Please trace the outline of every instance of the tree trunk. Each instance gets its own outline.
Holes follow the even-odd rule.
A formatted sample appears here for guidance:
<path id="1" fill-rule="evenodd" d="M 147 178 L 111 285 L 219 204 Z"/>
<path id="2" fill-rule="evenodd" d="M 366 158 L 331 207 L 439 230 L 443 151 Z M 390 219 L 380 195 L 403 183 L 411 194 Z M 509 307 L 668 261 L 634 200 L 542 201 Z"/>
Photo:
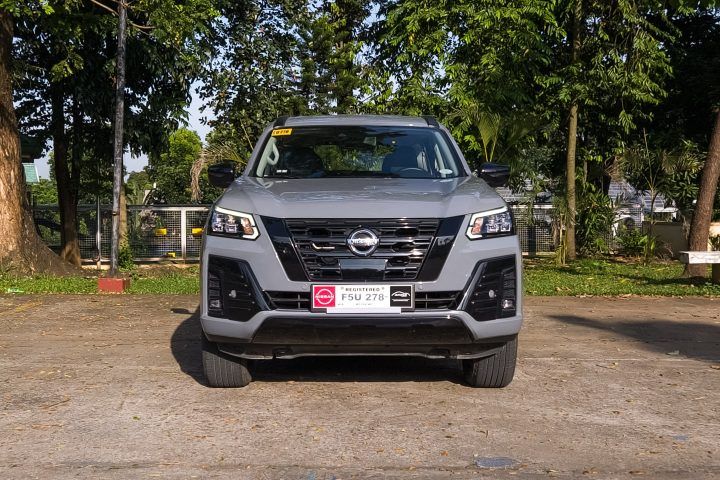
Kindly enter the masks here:
<path id="1" fill-rule="evenodd" d="M 120 198 L 123 178 L 122 177 L 124 144 L 123 139 L 124 106 L 125 86 L 125 59 L 127 11 L 124 2 L 118 2 L 118 22 L 116 68 L 116 97 L 113 149 L 114 167 L 113 190 L 112 230 L 111 249 L 111 261 L 110 272 L 112 276 L 117 276 L 120 244 L 120 207 Z"/>
<path id="2" fill-rule="evenodd" d="M 701 174 L 700 185 L 697 202 L 693 213 L 689 236 L 689 251 L 707 251 L 708 245 L 710 224 L 712 220 L 713 206 L 720 176 L 720 110 L 717 111 L 707 158 Z M 694 264 L 686 265 L 684 275 L 691 277 L 707 277 L 707 264 Z"/>
<path id="3" fill-rule="evenodd" d="M 570 106 L 569 115 L 569 119 L 566 164 L 566 200 L 568 215 L 566 230 L 566 255 L 568 259 L 573 260 L 576 258 L 576 242 L 575 233 L 576 211 L 576 157 L 578 114 L 578 102 L 575 98 Z M 573 8 L 572 31 L 571 63 L 576 64 L 580 47 L 580 28 L 582 9 L 581 0 L 576 0 Z"/>
<path id="4" fill-rule="evenodd" d="M 68 164 L 68 140 L 65 123 L 65 93 L 61 84 L 54 84 L 51 88 L 52 120 L 51 128 L 53 139 L 53 150 L 55 173 L 58 195 L 58 201 L 61 223 L 61 250 L 60 257 L 79 267 L 81 262 L 79 248 L 77 220 L 77 193 L 73 188 L 73 181 Z"/>
<path id="5" fill-rule="evenodd" d="M 19 136 L 13 103 L 11 82 L 12 78 L 10 69 L 13 34 L 13 19 L 7 11 L 0 7 L 0 264 L 18 274 L 35 273 L 41 272 L 67 274 L 78 272 L 73 267 L 56 256 L 42 241 L 37 234 L 29 205 L 20 156 Z"/>
<path id="6" fill-rule="evenodd" d="M 568 215 L 566 230 L 566 255 L 569 260 L 574 260 L 576 257 L 575 227 L 576 217 L 576 152 L 577 134 L 578 112 L 578 104 L 573 104 L 570 109 L 569 116 L 568 138 L 566 162 L 566 200 Z"/>

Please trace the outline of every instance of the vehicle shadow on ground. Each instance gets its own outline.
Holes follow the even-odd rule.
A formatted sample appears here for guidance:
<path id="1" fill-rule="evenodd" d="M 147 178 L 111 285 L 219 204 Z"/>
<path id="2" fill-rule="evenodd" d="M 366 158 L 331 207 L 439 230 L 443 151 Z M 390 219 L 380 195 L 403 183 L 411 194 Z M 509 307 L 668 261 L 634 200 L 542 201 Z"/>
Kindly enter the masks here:
<path id="1" fill-rule="evenodd" d="M 611 332 L 634 339 L 643 343 L 645 349 L 658 353 L 678 355 L 685 357 L 714 363 L 720 360 L 720 326 L 697 322 L 688 322 L 668 320 L 633 321 L 616 321 L 612 322 L 572 315 L 550 315 L 549 318 L 569 324 Z"/>
<path id="2" fill-rule="evenodd" d="M 353 357 L 310 357 L 287 360 L 277 360 L 252 362 L 251 369 L 254 381 L 281 382 L 293 381 L 312 382 L 436 382 L 447 381 L 460 384 L 464 382 L 457 360 L 431 360 L 415 357 Z M 201 329 L 198 311 L 192 312 L 185 309 L 172 309 L 173 313 L 186 316 L 173 333 L 170 343 L 172 353 L 182 372 L 186 374 L 202 385 L 207 385 L 202 369 L 201 352 Z"/>

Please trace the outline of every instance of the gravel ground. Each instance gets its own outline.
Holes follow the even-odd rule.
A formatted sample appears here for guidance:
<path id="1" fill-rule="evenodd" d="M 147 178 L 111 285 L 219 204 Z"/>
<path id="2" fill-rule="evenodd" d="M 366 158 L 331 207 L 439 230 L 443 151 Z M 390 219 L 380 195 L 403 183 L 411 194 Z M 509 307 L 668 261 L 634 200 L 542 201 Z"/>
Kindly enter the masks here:
<path id="1" fill-rule="evenodd" d="M 0 478 L 280 478 L 310 480 L 353 478 L 653 478 L 707 479 L 720 477 L 720 299 L 531 297 L 526 300 L 526 323 L 521 334 L 519 362 L 514 382 L 506 389 L 484 390 L 463 386 L 456 362 L 382 358 L 304 359 L 259 364 L 252 385 L 243 389 L 216 390 L 205 387 L 201 372 L 198 323 L 194 315 L 197 296 L 37 296 L 0 296 Z"/>

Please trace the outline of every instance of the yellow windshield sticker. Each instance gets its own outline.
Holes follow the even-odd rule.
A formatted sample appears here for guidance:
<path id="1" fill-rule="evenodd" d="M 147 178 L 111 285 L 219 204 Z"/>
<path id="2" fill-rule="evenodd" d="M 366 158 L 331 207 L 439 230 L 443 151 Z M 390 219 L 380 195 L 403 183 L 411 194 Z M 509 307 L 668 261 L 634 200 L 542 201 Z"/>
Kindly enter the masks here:
<path id="1" fill-rule="evenodd" d="M 284 136 L 291 135 L 292 131 L 292 128 L 286 128 L 282 129 L 274 129 L 272 132 L 272 136 Z"/>

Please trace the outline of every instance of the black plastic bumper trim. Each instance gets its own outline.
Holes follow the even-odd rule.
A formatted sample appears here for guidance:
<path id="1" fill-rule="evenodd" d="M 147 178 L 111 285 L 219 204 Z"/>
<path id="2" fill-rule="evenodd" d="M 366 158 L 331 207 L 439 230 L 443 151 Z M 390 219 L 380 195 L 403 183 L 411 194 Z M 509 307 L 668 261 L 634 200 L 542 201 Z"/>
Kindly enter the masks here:
<path id="1" fill-rule="evenodd" d="M 446 261 L 454 244 L 464 219 L 464 216 L 455 216 L 441 220 L 437 233 L 429 249 L 423 264 L 415 281 L 434 281 L 439 277 Z"/>
<path id="2" fill-rule="evenodd" d="M 261 220 L 269 234 L 275 250 L 290 281 L 308 281 L 305 270 L 301 263 L 299 255 L 293 242 L 289 231 L 284 220 L 272 217 L 261 216 Z"/>
<path id="3" fill-rule="evenodd" d="M 398 318 L 386 317 L 349 317 L 328 315 L 321 317 L 292 317 L 274 316 L 266 319 L 255 334 L 251 343 L 309 345 L 366 345 L 463 344 L 472 343 L 472 336 L 461 319 L 450 316 L 437 317 L 415 316 L 403 316 Z"/>
<path id="4" fill-rule="evenodd" d="M 243 260 L 213 255 L 209 255 L 208 260 L 208 277 L 213 276 L 220 282 L 219 292 L 222 305 L 222 311 L 215 311 L 208 306 L 208 315 L 217 318 L 226 318 L 241 321 L 247 321 L 260 311 L 270 309 L 249 264 Z M 209 295 L 211 290 L 210 285 L 205 286 Z"/>

